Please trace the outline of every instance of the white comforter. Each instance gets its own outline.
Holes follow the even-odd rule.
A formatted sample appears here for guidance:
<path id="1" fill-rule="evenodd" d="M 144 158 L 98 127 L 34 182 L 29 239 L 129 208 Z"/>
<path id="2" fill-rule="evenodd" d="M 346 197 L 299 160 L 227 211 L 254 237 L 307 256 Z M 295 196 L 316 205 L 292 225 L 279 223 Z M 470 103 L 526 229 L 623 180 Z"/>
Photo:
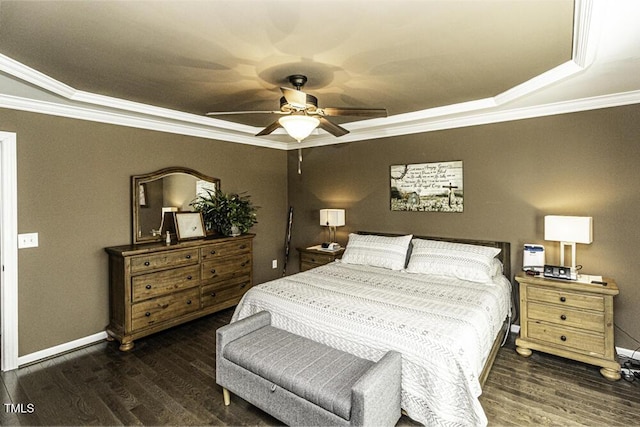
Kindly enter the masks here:
<path id="1" fill-rule="evenodd" d="M 263 310 L 272 312 L 272 325 L 376 362 L 388 350 L 393 349 L 403 354 L 402 375 L 402 407 L 411 418 L 426 425 L 487 425 L 486 417 L 478 399 L 482 391 L 478 379 L 495 338 L 509 311 L 511 286 L 504 276 L 497 277 L 494 284 L 477 284 L 447 277 L 433 276 L 335 262 L 328 265 L 259 285 L 247 292 L 236 309 L 232 322 Z"/>

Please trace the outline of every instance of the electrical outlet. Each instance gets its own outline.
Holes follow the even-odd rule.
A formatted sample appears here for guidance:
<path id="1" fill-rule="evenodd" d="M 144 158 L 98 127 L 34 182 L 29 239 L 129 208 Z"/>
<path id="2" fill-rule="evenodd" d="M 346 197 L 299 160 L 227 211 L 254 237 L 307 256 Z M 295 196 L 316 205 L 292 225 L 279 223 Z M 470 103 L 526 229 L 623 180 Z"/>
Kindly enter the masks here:
<path id="1" fill-rule="evenodd" d="M 18 235 L 18 249 L 29 248 L 38 247 L 38 233 L 26 233 Z"/>
<path id="2" fill-rule="evenodd" d="M 278 266 L 278 264 L 277 259 L 273 259 L 275 260 L 272 260 L 272 269 L 276 269 Z"/>

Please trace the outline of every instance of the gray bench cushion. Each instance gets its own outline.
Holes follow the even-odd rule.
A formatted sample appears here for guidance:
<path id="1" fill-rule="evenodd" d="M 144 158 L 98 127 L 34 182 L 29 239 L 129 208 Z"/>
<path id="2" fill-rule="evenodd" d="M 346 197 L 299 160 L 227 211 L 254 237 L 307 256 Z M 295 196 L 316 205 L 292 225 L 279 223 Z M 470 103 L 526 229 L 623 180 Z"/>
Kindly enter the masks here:
<path id="1" fill-rule="evenodd" d="M 350 420 L 351 406 L 351 390 L 354 383 L 374 364 L 372 362 L 271 326 L 266 326 L 231 342 L 224 347 L 224 357 L 230 361 L 311 402 L 337 415 L 346 420 Z"/>

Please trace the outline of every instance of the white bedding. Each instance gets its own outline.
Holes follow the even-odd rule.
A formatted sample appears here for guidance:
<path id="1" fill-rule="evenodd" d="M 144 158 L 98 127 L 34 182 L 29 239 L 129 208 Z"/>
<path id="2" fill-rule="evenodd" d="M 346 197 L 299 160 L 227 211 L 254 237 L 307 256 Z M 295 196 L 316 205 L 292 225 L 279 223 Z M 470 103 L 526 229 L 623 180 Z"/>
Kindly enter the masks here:
<path id="1" fill-rule="evenodd" d="M 263 310 L 272 312 L 272 325 L 376 362 L 389 349 L 397 350 L 403 355 L 402 378 L 402 407 L 411 418 L 426 425 L 487 425 L 486 417 L 478 399 L 481 393 L 479 377 L 492 345 L 510 309 L 510 282 L 503 276 L 498 276 L 493 284 L 480 284 L 457 279 L 334 262 L 324 266 L 256 286 L 246 293 L 233 315 L 232 322 Z"/>

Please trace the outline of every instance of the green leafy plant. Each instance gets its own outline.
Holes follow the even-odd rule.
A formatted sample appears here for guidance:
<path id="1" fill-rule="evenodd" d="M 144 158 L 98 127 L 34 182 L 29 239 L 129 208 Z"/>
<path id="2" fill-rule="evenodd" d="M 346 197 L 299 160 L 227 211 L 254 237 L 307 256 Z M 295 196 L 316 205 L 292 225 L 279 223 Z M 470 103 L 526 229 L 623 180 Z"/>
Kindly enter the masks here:
<path id="1" fill-rule="evenodd" d="M 246 233 L 253 225 L 257 223 L 256 212 L 258 208 L 252 204 L 249 195 L 232 193 L 228 194 L 218 190 L 215 191 L 207 190 L 207 196 L 200 195 L 194 201 L 189 204 L 196 210 L 202 213 L 207 230 L 213 230 L 224 235 L 232 235 L 232 226 L 237 226 L 240 233 Z"/>

